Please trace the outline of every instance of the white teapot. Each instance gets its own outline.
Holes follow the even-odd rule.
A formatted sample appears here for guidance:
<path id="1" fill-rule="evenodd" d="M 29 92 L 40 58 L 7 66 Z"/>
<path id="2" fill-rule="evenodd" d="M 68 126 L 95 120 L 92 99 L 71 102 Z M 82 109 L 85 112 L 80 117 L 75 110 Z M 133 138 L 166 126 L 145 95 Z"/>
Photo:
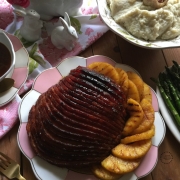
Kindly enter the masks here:
<path id="1" fill-rule="evenodd" d="M 83 0 L 30 0 L 30 5 L 26 8 L 35 10 L 40 16 L 42 20 L 49 20 L 53 18 L 55 16 L 64 16 L 64 15 L 66 11 L 69 15 L 70 16 L 80 15 L 81 13 L 80 7 L 82 6 L 83 2 Z"/>

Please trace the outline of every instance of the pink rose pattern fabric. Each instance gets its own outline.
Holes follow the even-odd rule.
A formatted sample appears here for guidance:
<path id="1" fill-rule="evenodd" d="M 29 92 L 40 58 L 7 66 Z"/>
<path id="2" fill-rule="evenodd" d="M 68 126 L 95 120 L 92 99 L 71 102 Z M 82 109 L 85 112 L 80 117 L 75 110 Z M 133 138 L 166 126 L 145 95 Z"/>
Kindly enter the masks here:
<path id="1" fill-rule="evenodd" d="M 0 108 L 0 138 L 1 138 L 16 124 L 18 117 L 17 119 L 18 115 L 18 111 L 17 109 L 21 99 L 20 98 L 19 96 L 16 96 L 10 103 L 6 105 L 2 108 Z"/>
<path id="2" fill-rule="evenodd" d="M 0 0 L 0 28 L 2 29 L 6 29 L 8 25 L 12 23 L 14 19 L 13 10 L 10 4 L 8 4 L 6 0 Z"/>
<path id="3" fill-rule="evenodd" d="M 103 23 L 98 13 L 98 10 L 96 0 L 85 0 L 81 8 L 82 14 L 81 16 L 77 16 L 72 18 L 77 27 L 78 36 L 78 40 L 75 45 L 75 48 L 70 52 L 65 49 L 60 50 L 55 47 L 51 42 L 50 37 L 51 32 L 53 28 L 59 25 L 58 18 L 55 18 L 50 21 L 44 23 L 42 30 L 41 39 L 34 43 L 33 44 L 25 41 L 20 37 L 18 33 L 23 21 L 23 17 L 17 17 L 13 11 L 12 5 L 18 5 L 26 8 L 30 4 L 29 0 L 0 0 L 0 28 L 5 30 L 11 34 L 16 35 L 22 42 L 28 51 L 30 56 L 29 69 L 29 74 L 28 78 L 26 82 L 19 91 L 18 95 L 12 101 L 8 104 L 0 108 L 0 138 L 2 138 L 14 125 L 18 120 L 18 107 L 21 99 L 19 95 L 23 95 L 31 89 L 34 80 L 36 76 L 44 70 L 55 66 L 59 64 L 65 58 L 77 55 L 101 37 L 104 33 L 108 31 L 108 27 Z"/>

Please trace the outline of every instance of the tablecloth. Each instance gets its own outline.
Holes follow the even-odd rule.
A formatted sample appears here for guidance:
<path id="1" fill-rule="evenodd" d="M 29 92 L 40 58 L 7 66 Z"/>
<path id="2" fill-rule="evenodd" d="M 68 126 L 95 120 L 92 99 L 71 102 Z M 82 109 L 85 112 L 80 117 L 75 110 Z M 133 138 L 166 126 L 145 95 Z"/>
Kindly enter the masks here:
<path id="1" fill-rule="evenodd" d="M 16 36 L 20 39 L 24 46 L 28 50 L 29 56 L 29 74 L 27 80 L 24 85 L 20 89 L 18 94 L 11 102 L 4 106 L 0 108 L 0 138 L 2 138 L 6 133 L 10 131 L 16 122 L 18 122 L 18 109 L 21 99 L 19 95 L 23 94 L 30 90 L 34 80 L 37 75 L 46 69 L 53 67 L 57 65 L 64 59 L 71 56 L 77 55 L 84 50 L 102 36 L 106 32 L 108 31 L 108 27 L 104 24 L 99 15 L 98 10 L 97 4 L 96 0 L 84 0 L 83 4 L 81 7 L 82 15 L 73 17 L 71 18 L 74 22 L 76 26 L 76 30 L 78 34 L 78 39 L 75 44 L 75 48 L 71 51 L 67 51 L 65 48 L 61 50 L 56 48 L 51 42 L 50 37 L 51 32 L 53 28 L 59 25 L 58 18 L 54 18 L 50 21 L 44 21 L 43 24 L 41 38 L 37 41 L 32 43 L 27 41 L 20 36 L 19 30 L 23 22 L 23 17 L 18 16 L 14 13 L 12 5 L 5 0 L 0 0 L 0 28 L 5 30 L 8 33 L 12 34 Z"/>

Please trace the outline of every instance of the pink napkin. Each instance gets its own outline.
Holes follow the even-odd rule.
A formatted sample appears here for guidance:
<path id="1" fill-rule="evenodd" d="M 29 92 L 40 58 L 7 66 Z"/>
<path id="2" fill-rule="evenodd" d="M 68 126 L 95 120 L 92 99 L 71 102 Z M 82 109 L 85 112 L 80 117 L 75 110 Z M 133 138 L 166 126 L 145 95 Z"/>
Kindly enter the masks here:
<path id="1" fill-rule="evenodd" d="M 14 125 L 17 121 L 18 113 L 17 108 L 18 110 L 18 106 L 21 100 L 19 96 L 17 95 L 11 102 L 4 106 L 2 107 L 4 108 L 0 108 L 0 138 L 2 138 Z"/>
<path id="2" fill-rule="evenodd" d="M 50 39 L 51 30 L 58 25 L 58 18 L 52 20 L 48 22 L 44 22 L 44 25 L 42 33 L 41 39 L 36 42 L 32 44 L 28 42 L 24 42 L 24 41 L 19 35 L 19 30 L 23 22 L 23 17 L 18 17 L 14 14 L 12 6 L 5 0 L 0 0 L 0 28 L 3 29 L 10 34 L 15 35 L 19 38 L 26 48 L 30 55 L 29 68 L 29 74 L 27 80 L 21 87 L 18 94 L 11 102 L 4 106 L 0 108 L 0 138 L 2 138 L 14 125 L 18 120 L 18 108 L 21 98 L 18 96 L 25 93 L 30 90 L 34 80 L 37 76 L 40 73 L 46 69 L 50 68 L 57 65 L 64 59 L 68 57 L 77 55 L 101 37 L 104 33 L 108 31 L 108 27 L 103 23 L 98 13 L 97 3 L 96 0 L 85 0 L 81 8 L 83 15 L 74 17 L 76 22 L 78 22 L 78 40 L 73 50 L 69 52 L 65 49 L 60 50 L 53 46 Z"/>

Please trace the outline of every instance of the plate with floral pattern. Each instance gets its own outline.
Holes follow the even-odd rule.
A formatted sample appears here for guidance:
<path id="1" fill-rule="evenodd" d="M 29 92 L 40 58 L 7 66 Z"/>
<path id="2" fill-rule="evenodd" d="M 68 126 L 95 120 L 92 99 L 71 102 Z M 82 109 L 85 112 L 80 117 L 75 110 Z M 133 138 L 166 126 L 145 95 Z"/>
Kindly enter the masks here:
<path id="1" fill-rule="evenodd" d="M 24 96 L 19 106 L 18 115 L 19 113 L 20 124 L 17 137 L 18 144 L 20 149 L 30 162 L 34 173 L 37 179 L 46 180 L 70 180 L 74 179 L 83 180 L 99 180 L 92 174 L 83 174 L 64 168 L 60 168 L 49 163 L 38 157 L 34 152 L 29 142 L 29 141 L 26 129 L 26 125 L 28 121 L 28 115 L 31 108 L 36 102 L 39 96 L 65 76 L 69 74 L 70 70 L 75 68 L 79 65 L 85 67 L 94 62 L 105 62 L 109 63 L 114 66 L 119 67 L 127 71 L 127 70 L 138 72 L 130 66 L 123 64 L 119 64 L 107 57 L 98 55 L 97 56 L 93 56 L 87 58 L 76 56 L 64 59 L 59 65 L 53 68 L 48 69 L 42 72 L 35 80 L 31 90 Z M 136 170 L 121 177 L 119 180 L 136 180 L 150 173 L 155 167 L 158 160 L 158 149 L 164 138 L 166 130 L 164 121 L 161 116 L 159 112 L 159 106 L 155 91 L 151 89 L 152 93 L 152 100 L 153 98 L 152 104 L 154 108 L 155 114 L 155 121 L 154 123 L 156 128 L 155 135 L 152 139 L 152 145 L 150 149 L 143 159 L 142 159 L 141 163 Z"/>
<path id="2" fill-rule="evenodd" d="M 107 3 L 107 0 L 97 0 L 98 7 L 100 15 L 105 24 L 115 33 L 124 39 L 133 44 L 144 48 L 152 49 L 156 49 L 171 48 L 180 47 L 180 36 L 170 40 L 163 40 L 147 41 L 140 39 L 139 39 L 135 37 L 129 33 L 121 26 L 115 22 L 111 15 L 111 13 L 109 7 Z"/>

